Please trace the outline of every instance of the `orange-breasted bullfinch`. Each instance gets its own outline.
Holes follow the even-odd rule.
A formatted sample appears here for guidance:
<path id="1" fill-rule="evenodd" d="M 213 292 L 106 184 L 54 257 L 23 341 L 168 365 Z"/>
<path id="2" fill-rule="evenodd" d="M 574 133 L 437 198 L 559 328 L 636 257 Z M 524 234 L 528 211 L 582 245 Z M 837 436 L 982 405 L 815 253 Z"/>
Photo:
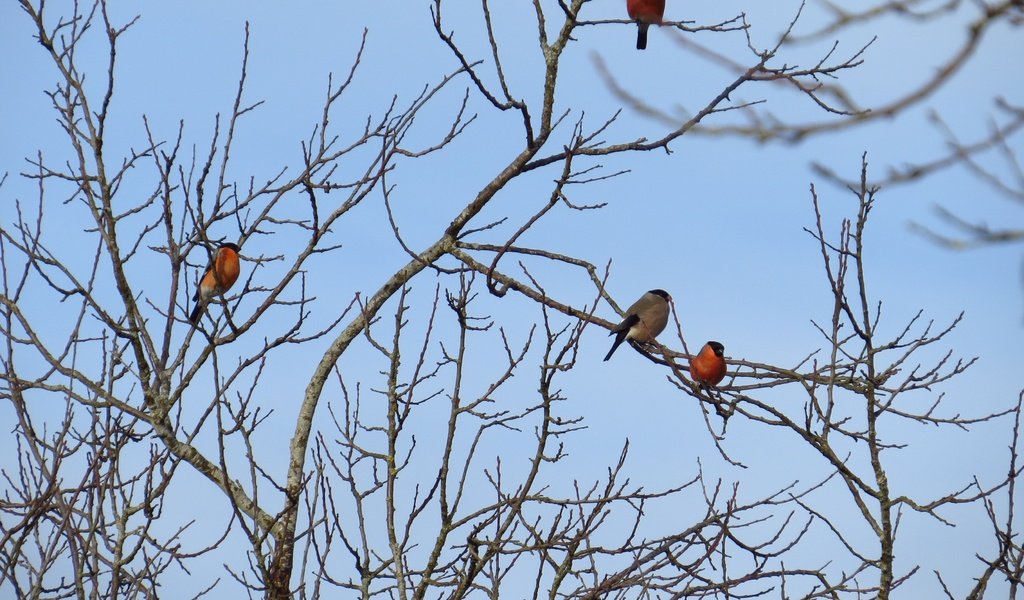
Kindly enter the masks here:
<path id="1" fill-rule="evenodd" d="M 690 374 L 694 381 L 706 386 L 713 387 L 722 381 L 726 374 L 726 363 L 724 357 L 724 345 L 716 341 L 708 341 L 701 349 L 699 353 L 689 360 Z"/>
<path id="2" fill-rule="evenodd" d="M 610 333 L 616 336 L 612 346 L 604 360 L 608 360 L 619 346 L 627 339 L 642 342 L 653 341 L 655 337 L 664 330 L 668 322 L 671 296 L 665 291 L 658 288 L 647 292 L 627 309 L 625 317 Z"/>
<path id="3" fill-rule="evenodd" d="M 201 279 L 194 296 L 195 306 L 189 317 L 191 323 L 196 324 L 205 306 L 215 296 L 223 294 L 235 283 L 240 273 L 239 254 L 240 247 L 233 243 L 221 243 L 211 259 L 210 264 Z"/>
<path id="4" fill-rule="evenodd" d="M 646 49 L 648 29 L 651 24 L 661 24 L 663 18 L 665 7 L 665 0 L 627 0 L 627 11 L 630 18 L 637 22 L 638 30 L 636 48 L 640 50 Z"/>

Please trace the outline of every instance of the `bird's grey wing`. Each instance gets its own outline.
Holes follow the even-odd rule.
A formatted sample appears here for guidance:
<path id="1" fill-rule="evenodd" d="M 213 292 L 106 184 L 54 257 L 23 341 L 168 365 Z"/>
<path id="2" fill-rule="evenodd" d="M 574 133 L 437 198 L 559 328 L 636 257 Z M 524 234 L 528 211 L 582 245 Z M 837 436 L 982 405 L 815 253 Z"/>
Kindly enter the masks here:
<path id="1" fill-rule="evenodd" d="M 669 307 L 668 302 L 662 301 L 650 307 L 642 317 L 649 330 L 651 337 L 659 335 L 664 330 L 667 325 L 669 316 Z"/>
<path id="2" fill-rule="evenodd" d="M 631 310 L 627 314 L 624 320 L 622 321 L 610 331 L 610 335 L 622 332 L 626 332 L 640 321 L 640 318 L 636 312 Z"/>

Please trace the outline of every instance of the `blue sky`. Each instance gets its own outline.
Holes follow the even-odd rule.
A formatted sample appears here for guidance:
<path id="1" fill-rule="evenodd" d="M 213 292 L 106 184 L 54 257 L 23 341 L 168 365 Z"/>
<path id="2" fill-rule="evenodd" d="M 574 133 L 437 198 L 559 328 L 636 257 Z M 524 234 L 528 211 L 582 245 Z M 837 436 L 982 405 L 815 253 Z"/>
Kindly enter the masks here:
<path id="1" fill-rule="evenodd" d="M 1007 72 L 1007 58 L 1024 55 L 1022 38 L 1001 26 L 990 33 L 967 68 L 936 94 L 903 115 L 792 146 L 688 135 L 673 144 L 671 156 L 659 151 L 603 159 L 606 174 L 627 168 L 625 175 L 571 190 L 575 204 L 608 203 L 602 210 L 577 213 L 558 208 L 520 241 L 613 266 L 608 288 L 623 308 L 647 288 L 670 290 L 691 347 L 707 339 L 722 340 L 729 356 L 788 367 L 822 344 L 810 321 L 827 322 L 832 308 L 815 243 L 802 229 L 814 225 L 808 186 L 815 183 L 831 232 L 856 209 L 851 195 L 810 172 L 813 159 L 852 179 L 866 151 L 873 176 L 882 177 L 887 168 L 941 157 L 945 141 L 927 117 L 937 111 L 964 141 L 983 137 L 993 118 L 992 97 L 1024 103 L 1024 80 Z M 229 113 L 237 84 L 245 22 L 251 22 L 248 102 L 264 101 L 240 126 L 230 173 L 239 183 L 262 179 L 300 160 L 300 145 L 319 118 L 329 72 L 344 78 L 367 28 L 366 51 L 352 88 L 332 119 L 342 137 L 357 134 L 367 115 L 380 115 L 396 95 L 401 106 L 456 66 L 432 31 L 427 4 L 390 1 L 372 3 L 151 3 L 116 8 L 142 17 L 122 39 L 108 153 L 119 154 L 144 143 L 143 114 L 158 137 L 173 139 L 183 119 L 185 148 L 206 152 L 216 115 Z M 944 325 L 964 310 L 966 318 L 932 355 L 951 347 L 957 356 L 978 357 L 977 365 L 943 388 L 951 412 L 982 414 L 1010 406 L 1024 384 L 1020 247 L 992 247 L 959 253 L 943 250 L 909 230 L 911 221 L 942 228 L 932 209 L 938 203 L 973 221 L 999 225 L 1020 223 L 1021 207 L 995 195 L 960 167 L 911 185 L 881 190 L 869 227 L 867 254 L 871 295 L 884 303 L 882 329 L 894 333 L 917 312 Z M 585 416 L 588 428 L 572 437 L 571 460 L 550 479 L 557 486 L 561 472 L 586 481 L 601 477 L 628 438 L 632 480 L 655 489 L 692 476 L 698 457 L 713 476 L 738 481 L 749 499 L 798 479 L 809 484 L 824 466 L 788 436 L 746 422 L 731 422 L 726 448 L 750 469 L 733 469 L 718 461 L 694 401 L 675 392 L 662 373 L 633 352 L 619 352 L 610 364 L 600 362 L 611 340 L 593 327 L 584 336 L 580 365 L 561 380 L 568 414 Z M 670 31 L 652 30 L 647 52 L 633 51 L 633 27 L 610 24 L 581 29 L 562 66 L 556 104 L 592 126 L 609 118 L 621 105 L 599 78 L 593 60 L 598 55 L 626 88 L 666 111 L 695 111 L 734 77 L 680 49 Z M 522 143 L 516 114 L 497 114 L 472 92 L 469 111 L 479 118 L 447 152 L 404 164 L 392 180 L 397 219 L 409 244 L 422 249 Z M 56 76 L 20 9 L 9 2 L 0 8 L 0 79 L 9 83 L 0 99 L 0 173 L 9 173 L 0 195 L 5 227 L 14 219 L 13 202 L 34 200 L 35 186 L 17 176 L 37 150 L 62 163 L 68 152 L 45 94 Z M 837 53 L 849 56 L 877 34 L 860 67 L 841 79 L 866 106 L 885 101 L 926 79 L 962 37 L 967 8 L 930 26 L 915 28 L 890 20 L 842 34 Z M 913 448 L 891 456 L 892 479 L 925 496 L 957 488 L 975 474 L 991 484 L 1005 471 L 1008 421 L 960 432 L 900 424 L 891 434 Z M 407 259 L 390 234 L 379 193 L 334 230 L 344 248 L 337 258 L 312 262 L 315 322 L 326 322 L 358 291 L 369 295 Z M 909 514 L 898 555 L 912 557 L 924 567 L 913 584 L 935 592 L 931 568 L 948 571 L 955 591 L 967 592 L 975 552 L 991 553 L 993 546 L 980 507 L 949 512 L 967 525 L 953 530 Z M 270 467 L 283 465 L 295 407 L 324 344 L 313 344 L 270 368 L 257 401 L 275 411 L 261 448 Z M 502 2 L 495 14 L 513 92 L 536 101 L 540 58 L 529 10 Z M 799 3 L 669 3 L 666 17 L 706 23 L 747 11 L 755 44 L 766 47 L 794 13 Z M 499 243 L 544 202 L 556 172 L 548 169 L 502 192 L 480 222 L 510 214 L 510 222 L 480 240 Z M 800 96 L 766 85 L 743 87 L 733 101 L 765 100 L 778 114 L 814 122 L 831 118 Z M 478 305 L 521 344 L 539 312 L 512 293 L 504 299 L 482 297 Z M 412 140 L 426 143 L 444 130 L 469 82 L 448 87 L 415 127 Z M 446 10 L 447 25 L 476 56 L 487 57 L 477 7 Z M 581 306 L 594 295 L 580 274 L 538 269 L 551 294 Z M 346 377 L 370 387 L 380 364 L 364 344 L 352 348 L 338 363 Z M 609 141 L 660 135 L 665 126 L 626 111 L 606 134 Z M 76 261 L 79 225 L 52 202 L 51 226 L 66 233 L 53 247 L 66 259 Z M 751 60 L 741 34 L 698 34 L 694 38 L 738 59 Z M 182 493 L 183 515 L 219 503 L 220 494 L 196 477 L 198 500 Z M 523 403 L 537 386 L 535 366 L 523 370 L 502 401 Z M 496 437 L 488 451 L 522 467 L 521 436 Z M 809 65 L 833 40 L 795 48 L 781 60 Z M 588 4 L 588 19 L 622 18 L 622 2 L 603 0 Z M 136 274 L 139 289 L 160 298 L 164 273 L 141 268 Z M 92 45 L 78 58 L 98 86 L 106 62 Z M 487 382 L 500 348 L 483 343 L 477 375 Z M 275 238 L 264 248 L 245 247 L 245 254 L 287 253 L 291 240 Z M 652 528 L 679 518 L 672 507 L 652 508 Z M 418 301 L 432 297 L 436 280 L 425 273 L 414 292 Z M 774 391 L 764 397 L 796 406 L 803 399 L 794 391 Z M 223 351 L 230 361 L 274 329 Z M 823 14 L 812 5 L 797 30 L 812 30 Z M 437 414 L 427 411 L 422 426 L 426 436 Z M 738 115 L 725 114 L 707 124 L 734 122 Z M 602 305 L 597 313 L 613 320 L 613 310 Z M 216 560 L 198 570 L 217 574 Z M 273 278 L 273 264 L 256 276 Z M 146 191 L 144 173 L 133 184 Z"/>

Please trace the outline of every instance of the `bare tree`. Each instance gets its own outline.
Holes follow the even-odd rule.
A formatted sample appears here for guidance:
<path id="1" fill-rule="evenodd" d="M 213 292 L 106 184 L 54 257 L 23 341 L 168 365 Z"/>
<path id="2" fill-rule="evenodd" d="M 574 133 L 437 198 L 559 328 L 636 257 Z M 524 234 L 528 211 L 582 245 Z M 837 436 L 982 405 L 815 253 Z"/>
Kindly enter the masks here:
<path id="1" fill-rule="evenodd" d="M 1024 173 L 1020 161 L 1024 107 L 1013 97 L 1012 80 L 993 73 L 991 79 L 1002 92 L 994 97 L 976 94 L 972 114 L 991 114 L 988 134 L 963 134 L 962 114 L 949 115 L 927 104 L 969 68 L 981 49 L 1004 27 L 1017 31 L 1024 22 L 1024 5 L 1018 0 L 966 2 L 962 0 L 885 0 L 869 3 L 822 0 L 807 3 L 823 10 L 828 17 L 805 32 L 784 31 L 779 46 L 784 50 L 822 46 L 838 51 L 845 37 L 853 39 L 874 27 L 892 27 L 900 36 L 925 42 L 915 56 L 928 56 L 929 68 L 916 71 L 913 77 L 884 88 L 884 100 L 869 102 L 860 99 L 868 90 L 851 87 L 825 69 L 812 81 L 789 76 L 801 72 L 797 66 L 757 75 L 775 81 L 778 90 L 809 96 L 827 112 L 794 114 L 778 111 L 775 103 L 752 103 L 735 113 L 731 122 L 701 123 L 692 133 L 706 136 L 746 138 L 761 143 L 799 144 L 820 135 L 846 131 L 909 113 L 925 114 L 946 143 L 934 145 L 931 156 L 900 156 L 900 163 L 878 168 L 872 186 L 889 188 L 918 182 L 925 178 L 957 168 L 967 169 L 979 183 L 977 195 L 988 194 L 1017 208 L 1024 202 Z M 945 249 L 964 250 L 996 244 L 1017 243 L 1024 238 L 1024 226 L 1009 224 L 993 216 L 998 225 L 989 224 L 974 205 L 958 206 L 947 201 L 934 203 L 935 225 L 923 216 L 910 223 L 911 228 Z M 701 58 L 706 64 L 738 75 L 748 68 L 742 60 L 690 34 L 671 37 L 684 53 Z M 603 70 L 605 80 L 618 97 L 640 114 L 669 126 L 682 120 L 678 110 L 645 102 L 642 91 L 625 88 L 612 73 Z M 844 188 L 858 183 L 819 158 L 811 162 L 815 173 Z M 679 27 L 684 34 L 695 28 Z"/>
<path id="2" fill-rule="evenodd" d="M 195 596 L 229 593 L 278 598 L 349 594 L 406 598 L 529 595 L 551 597 L 888 597 L 916 571 L 896 571 L 899 515 L 910 510 L 945 524 L 944 507 L 968 503 L 988 512 L 1005 549 L 982 565 L 976 598 L 996 571 L 1016 585 L 1021 553 L 1012 535 L 1013 515 L 997 520 L 996 493 L 1015 498 L 1016 432 L 1006 480 L 957 482 L 940 498 L 917 498 L 892 491 L 885 466 L 906 422 L 963 429 L 1019 410 L 964 416 L 933 390 L 971 366 L 948 350 L 932 365 L 916 366 L 920 350 L 945 343 L 960 318 L 938 326 L 914 316 L 894 337 L 879 333 L 880 304 L 868 294 L 864 234 L 876 192 L 864 169 L 853 191 L 855 214 L 830 235 L 812 187 L 814 215 L 807 251 L 821 254 L 832 319 L 817 326 L 824 350 L 791 367 L 730 358 L 731 378 L 715 390 L 691 382 L 684 362 L 691 356 L 680 324 L 658 344 L 635 346 L 701 413 L 721 458 L 731 462 L 726 425 L 740 419 L 769 435 L 796 436 L 809 460 L 825 466 L 826 475 L 813 480 L 794 477 L 755 497 L 698 461 L 672 484 L 653 490 L 631 480 L 628 441 L 597 481 L 575 476 L 572 450 L 587 423 L 563 389 L 578 372 L 584 331 L 615 325 L 597 315 L 605 303 L 621 313 L 605 286 L 612 270 L 586 258 L 521 243 L 539 223 L 602 208 L 579 200 L 575 190 L 626 174 L 615 166 L 621 156 L 671 148 L 726 113 L 755 106 L 730 100 L 735 91 L 782 82 L 796 87 L 824 111 L 853 116 L 859 111 L 814 84 L 860 66 L 861 49 L 839 58 L 827 51 L 809 68 L 784 59 L 793 26 L 770 48 L 755 48 L 732 80 L 685 120 L 671 122 L 654 140 L 623 133 L 616 116 L 597 120 L 555 102 L 564 55 L 585 28 L 629 23 L 586 18 L 590 2 L 532 2 L 533 46 L 544 59 L 533 79 L 508 77 L 505 58 L 523 46 L 504 43 L 482 1 L 483 57 L 447 25 L 448 3 L 431 2 L 432 28 L 456 65 L 425 83 L 420 93 L 358 120 L 338 113 L 364 60 L 361 47 L 342 81 L 328 77 L 321 117 L 302 144 L 302 163 L 239 180 L 232 170 L 238 136 L 262 103 L 248 98 L 249 38 L 247 30 L 234 102 L 199 147 L 184 123 L 167 140 L 143 117 L 144 138 L 118 155 L 106 130 L 116 108 L 118 65 L 134 21 L 116 21 L 103 0 L 56 15 L 48 5 L 21 0 L 27 23 L 55 69 L 56 83 L 48 93 L 68 148 L 40 150 L 21 177 L 36 185 L 35 198 L 7 198 L 17 210 L 0 228 L 2 381 L 16 442 L 5 465 L 0 507 L 2 588 L 17 597 L 155 597 L 206 560 L 224 560 L 222 578 L 199 582 Z M 515 115 L 512 157 L 495 159 L 477 191 L 444 207 L 450 216 L 425 244 L 408 240 L 393 209 L 403 193 L 391 181 L 414 162 L 457 151 L 461 139 L 494 133 L 473 128 L 480 112 Z M 402 257 L 369 287 L 343 299 L 317 296 L 317 280 L 348 259 L 337 230 L 372 202 L 381 204 Z M 196 327 L 187 321 L 195 281 L 220 240 L 240 244 L 245 276 L 210 305 Z M 522 179 L 543 183 L 547 193 L 521 215 L 494 202 Z M 752 25 L 739 16 L 713 25 L 667 24 L 684 31 L 747 36 Z M 211 509 L 187 518 L 173 508 L 187 494 L 202 494 Z M 844 506 L 820 506 L 816 494 L 827 487 L 848 494 Z M 647 517 L 658 506 L 686 506 L 671 524 Z M 847 530 L 850 515 L 872 531 L 871 544 L 861 543 Z M 101 42 L 106 62 L 94 65 L 80 48 Z M 795 400 L 780 408 L 767 397 L 781 390 Z M 571 294 L 560 291 L 559 278 L 584 282 Z M 815 552 L 824 543 L 844 554 L 826 558 Z M 295 370 L 313 357 L 312 374 Z M 429 135 L 416 128 L 430 117 Z"/>

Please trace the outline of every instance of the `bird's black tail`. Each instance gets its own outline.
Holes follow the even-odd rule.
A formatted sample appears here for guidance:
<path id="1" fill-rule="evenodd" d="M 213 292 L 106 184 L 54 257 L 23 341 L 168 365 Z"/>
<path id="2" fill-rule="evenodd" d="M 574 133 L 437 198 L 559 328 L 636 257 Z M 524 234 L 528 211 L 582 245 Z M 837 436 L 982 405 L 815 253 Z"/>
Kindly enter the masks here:
<path id="1" fill-rule="evenodd" d="M 203 305 L 202 301 L 197 298 L 195 306 L 193 310 L 189 316 L 189 320 L 193 325 L 197 324 L 202 311 Z"/>
<path id="2" fill-rule="evenodd" d="M 646 49 L 647 45 L 647 41 L 649 25 L 648 23 L 638 23 L 638 30 L 636 46 L 637 50 L 642 50 Z"/>
<path id="3" fill-rule="evenodd" d="M 627 329 L 616 332 L 610 332 L 617 335 L 611 348 L 607 354 L 604 358 L 604 361 L 608 361 L 616 350 L 626 338 L 628 331 L 628 327 Z"/>

